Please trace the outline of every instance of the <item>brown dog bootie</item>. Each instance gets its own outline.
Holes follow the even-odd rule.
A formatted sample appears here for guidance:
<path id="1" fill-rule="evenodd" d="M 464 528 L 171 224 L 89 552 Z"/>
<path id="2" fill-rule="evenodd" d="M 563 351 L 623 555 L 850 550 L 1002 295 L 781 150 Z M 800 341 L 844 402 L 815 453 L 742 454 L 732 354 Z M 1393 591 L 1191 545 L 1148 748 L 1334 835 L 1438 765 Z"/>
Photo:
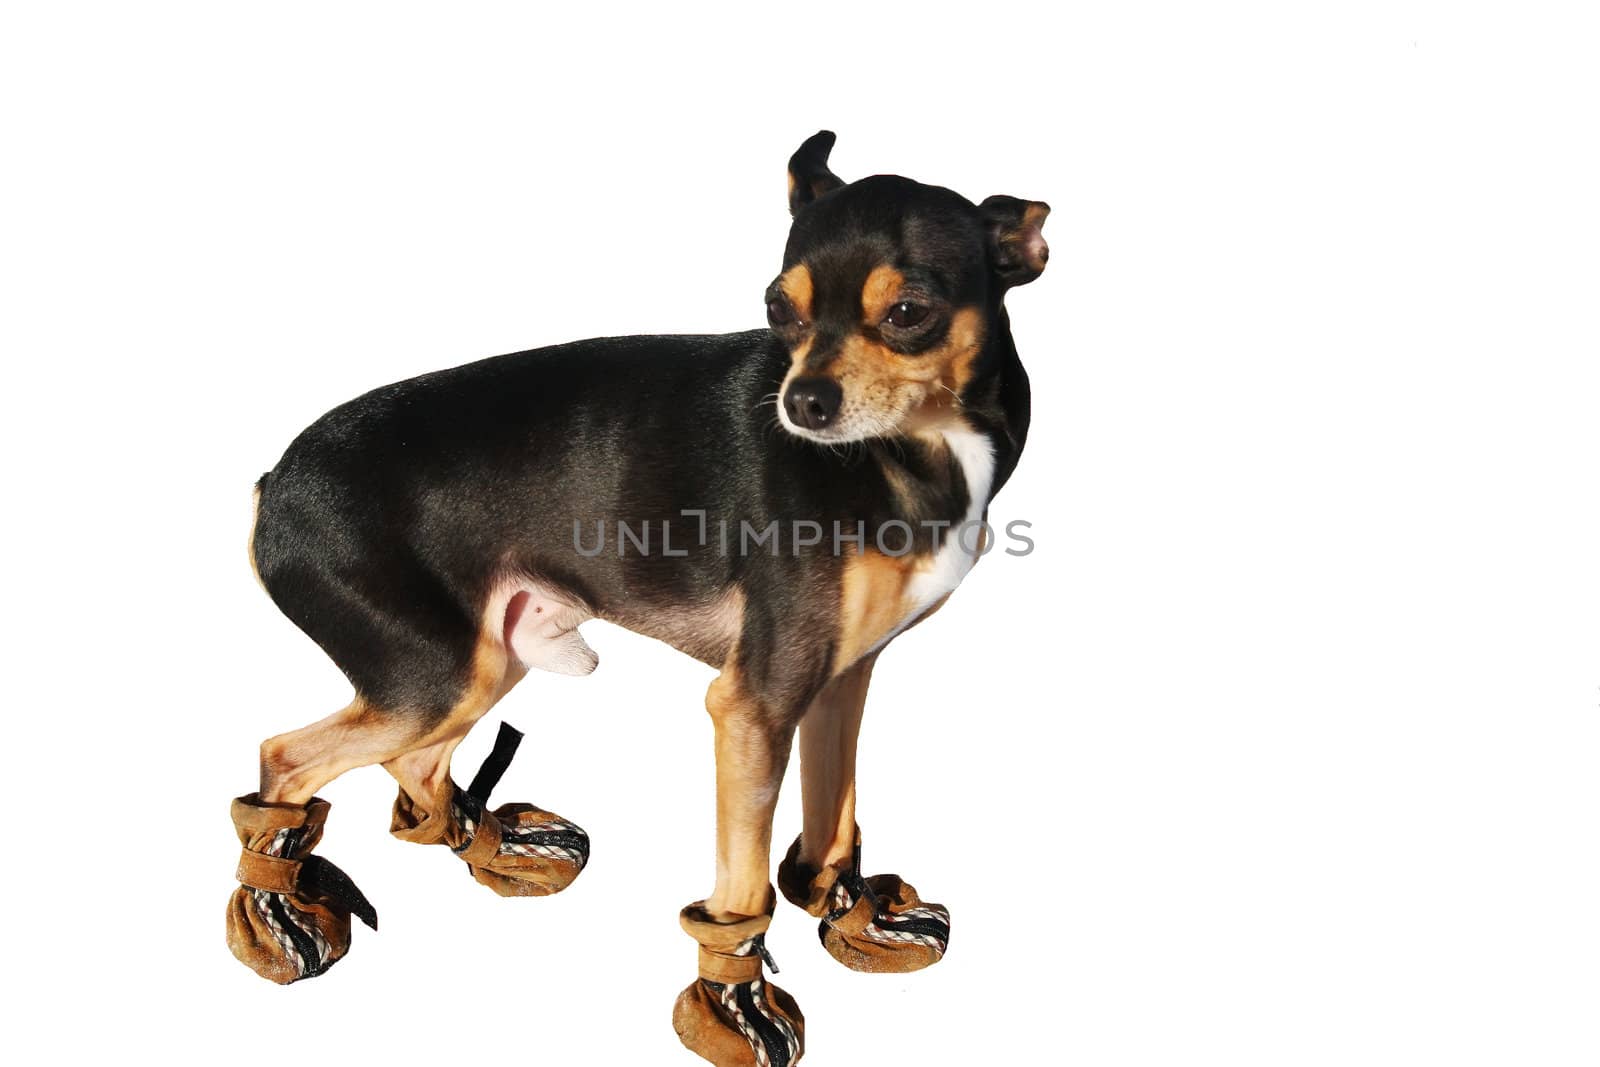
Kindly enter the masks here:
<path id="1" fill-rule="evenodd" d="M 233 800 L 232 818 L 243 849 L 236 874 L 241 884 L 230 897 L 227 915 L 227 942 L 234 955 L 260 975 L 282 985 L 321 974 L 344 956 L 349 949 L 352 913 L 375 931 L 378 919 L 370 903 L 343 872 L 323 858 L 310 854 L 321 837 L 330 806 L 326 801 L 314 799 L 304 806 L 267 804 L 252 794 Z"/>
<path id="2" fill-rule="evenodd" d="M 466 791 L 452 784 L 449 804 L 429 806 L 419 802 L 401 788 L 393 810 L 391 833 L 403 840 L 426 844 L 445 844 L 466 862 L 473 877 L 502 896 L 546 896 L 562 891 L 576 879 L 589 858 L 589 836 L 578 826 L 530 804 L 508 803 L 488 812 L 485 802 L 509 763 L 523 735 L 503 722 L 493 750 Z"/>
<path id="3" fill-rule="evenodd" d="M 818 936 L 833 958 L 856 971 L 903 973 L 922 969 L 942 959 L 949 941 L 950 919 L 948 910 L 941 905 L 922 902 L 913 887 L 894 875 L 860 876 L 861 841 L 858 829 L 850 859 L 820 870 L 799 863 L 800 840 L 796 839 L 779 868 L 778 883 L 787 900 L 821 919 Z"/>
<path id="4" fill-rule="evenodd" d="M 804 1017 L 791 996 L 763 979 L 763 960 L 776 974 L 777 968 L 764 946 L 764 935 L 771 923 L 772 905 L 764 915 L 723 922 L 714 919 L 699 902 L 682 909 L 679 923 L 699 944 L 699 978 L 678 996 L 673 1013 L 673 1026 L 685 1046 L 717 1067 L 789 1067 L 802 1057 L 804 1046 Z"/>

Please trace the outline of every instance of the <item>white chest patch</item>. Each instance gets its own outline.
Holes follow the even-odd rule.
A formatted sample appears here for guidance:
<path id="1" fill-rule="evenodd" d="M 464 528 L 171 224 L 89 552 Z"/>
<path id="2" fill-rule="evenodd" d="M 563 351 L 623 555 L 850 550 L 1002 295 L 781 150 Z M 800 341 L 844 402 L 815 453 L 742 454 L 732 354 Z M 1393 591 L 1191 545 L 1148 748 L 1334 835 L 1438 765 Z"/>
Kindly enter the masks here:
<path id="1" fill-rule="evenodd" d="M 959 585 L 975 563 L 983 546 L 983 519 L 994 475 L 993 449 L 987 437 L 970 429 L 942 431 L 942 435 L 965 475 L 969 499 L 967 513 L 957 526 L 945 532 L 942 547 L 909 579 L 903 595 L 903 614 L 900 622 L 873 646 L 874 650 L 881 647 Z"/>

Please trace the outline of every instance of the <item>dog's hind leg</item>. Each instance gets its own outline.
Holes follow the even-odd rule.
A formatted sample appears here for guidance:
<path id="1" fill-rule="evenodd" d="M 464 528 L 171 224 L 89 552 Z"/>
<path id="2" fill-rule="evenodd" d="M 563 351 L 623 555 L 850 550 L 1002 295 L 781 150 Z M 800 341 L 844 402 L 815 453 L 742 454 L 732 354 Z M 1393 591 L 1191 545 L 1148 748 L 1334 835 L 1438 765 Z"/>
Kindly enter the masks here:
<path id="1" fill-rule="evenodd" d="M 406 713 L 384 712 L 359 697 L 345 708 L 316 723 L 266 740 L 261 747 L 261 772 L 260 801 L 273 805 L 303 805 L 312 800 L 316 792 L 348 770 L 383 762 L 422 740 L 430 728 Z"/>
<path id="2" fill-rule="evenodd" d="M 399 794 L 392 814 L 391 833 L 403 840 L 426 844 L 444 844 L 467 863 L 475 879 L 503 896 L 546 896 L 560 891 L 572 883 L 588 862 L 589 836 L 579 826 L 530 804 L 505 803 L 491 811 L 486 809 L 487 799 L 522 735 L 503 724 L 493 752 L 467 789 L 456 785 L 451 775 L 451 757 L 465 732 L 387 761 L 384 766 L 399 782 Z"/>
<path id="3" fill-rule="evenodd" d="M 453 782 L 450 769 L 453 753 L 472 722 L 463 720 L 458 730 L 384 764 L 400 785 L 390 829 L 397 838 L 423 844 L 443 844 L 467 863 L 475 879 L 503 896 L 547 896 L 563 890 L 575 880 L 588 861 L 590 846 L 587 834 L 578 825 L 528 803 L 511 803 L 487 810 L 487 799 L 522 736 L 505 725 L 487 762 L 465 789 Z M 530 581 L 505 585 L 489 600 L 481 643 L 499 651 L 503 676 L 476 714 L 481 717 L 534 667 L 566 674 L 587 674 L 598 661 L 576 628 L 588 615 L 572 601 Z"/>
<path id="4" fill-rule="evenodd" d="M 233 800 L 231 816 L 243 851 L 236 871 L 240 885 L 229 898 L 226 939 L 235 956 L 262 976 L 281 984 L 322 974 L 349 951 L 351 914 L 376 928 L 376 914 L 363 895 L 339 869 L 313 852 L 322 834 L 330 806 L 314 794 L 345 771 L 392 758 L 425 738 L 431 727 L 423 717 L 381 709 L 359 697 L 346 708 L 314 724 L 262 743 L 260 791 Z"/>
<path id="5" fill-rule="evenodd" d="M 497 641 L 483 640 L 469 657 L 465 680 L 445 684 L 457 694 L 452 705 L 430 708 L 421 703 L 396 709 L 360 695 L 344 709 L 315 724 L 270 739 L 262 744 L 260 790 L 234 800 L 231 815 L 243 850 L 237 871 L 240 884 L 229 900 L 226 939 L 235 956 L 265 978 L 284 984 L 321 974 L 348 953 L 351 914 L 376 927 L 375 911 L 349 878 L 329 862 L 312 853 L 321 836 L 331 806 L 314 794 L 348 769 L 396 760 L 408 752 L 458 740 L 503 692 L 508 672 L 504 646 Z"/>
<path id="6" fill-rule="evenodd" d="M 857 742 L 874 656 L 869 656 L 834 678 L 811 705 L 799 726 L 805 827 L 779 867 L 778 884 L 786 899 L 821 919 L 819 934 L 830 955 L 854 970 L 873 972 L 907 972 L 923 968 L 942 959 L 949 937 L 949 912 L 944 906 L 922 902 L 913 888 L 894 875 L 861 875 L 861 837 L 855 821 L 855 779 Z"/>

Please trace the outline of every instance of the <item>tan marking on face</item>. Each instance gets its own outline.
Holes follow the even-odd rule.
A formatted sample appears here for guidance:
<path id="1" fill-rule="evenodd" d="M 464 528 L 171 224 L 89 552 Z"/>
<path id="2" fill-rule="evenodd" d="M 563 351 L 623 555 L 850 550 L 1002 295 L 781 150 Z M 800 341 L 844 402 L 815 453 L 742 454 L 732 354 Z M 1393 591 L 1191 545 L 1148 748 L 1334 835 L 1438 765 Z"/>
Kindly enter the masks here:
<path id="1" fill-rule="evenodd" d="M 803 323 L 812 321 L 814 291 L 813 280 L 808 267 L 800 262 L 786 271 L 779 279 L 779 287 L 783 290 L 796 314 Z"/>
<path id="2" fill-rule="evenodd" d="M 903 355 L 858 332 L 848 337 L 824 373 L 838 380 L 845 398 L 835 425 L 842 440 L 937 428 L 960 414 L 960 395 L 971 381 L 974 363 L 984 344 L 983 318 L 977 307 L 962 307 L 953 312 L 945 342 L 918 355 Z M 810 342 L 795 351 L 789 381 L 799 376 Z"/>
<path id="3" fill-rule="evenodd" d="M 962 393 L 971 380 L 974 361 L 982 348 L 983 326 L 981 317 L 975 307 L 960 308 L 953 316 L 946 342 L 935 355 L 941 366 L 940 383 L 957 394 Z"/>
<path id="4" fill-rule="evenodd" d="M 872 270 L 863 286 L 861 300 L 864 324 L 874 326 L 883 321 L 905 284 L 904 276 L 896 269 L 888 265 L 879 265 Z"/>

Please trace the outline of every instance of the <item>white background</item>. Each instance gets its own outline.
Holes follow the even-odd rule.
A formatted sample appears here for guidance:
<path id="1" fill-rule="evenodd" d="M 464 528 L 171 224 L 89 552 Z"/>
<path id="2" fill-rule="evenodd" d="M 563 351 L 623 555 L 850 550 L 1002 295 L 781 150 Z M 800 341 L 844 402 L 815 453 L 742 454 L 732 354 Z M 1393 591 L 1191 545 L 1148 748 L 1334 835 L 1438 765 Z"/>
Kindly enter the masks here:
<path id="1" fill-rule="evenodd" d="M 922 975 L 858 976 L 827 958 L 804 915 L 782 904 L 770 943 L 808 1019 L 809 1063 L 1594 1064 L 1600 1056 L 1600 747 L 1600 388 L 1596 35 L 1574 5 L 1385 4 L 1045 7 L 857 4 L 573 13 L 578 5 L 8 5 L 0 27 L 6 501 L 8 1050 L 33 1063 L 149 1053 L 180 1063 L 388 1062 L 693 1063 L 669 1028 L 671 999 L 695 971 L 676 911 L 712 887 L 713 793 L 706 668 L 632 634 L 590 624 L 602 667 L 588 680 L 535 676 L 499 709 L 532 736 L 498 793 L 569 814 L 594 835 L 593 865 L 561 898 L 505 901 L 472 884 L 452 858 L 386 836 L 393 783 L 378 769 L 337 780 L 325 848 L 376 901 L 383 924 L 326 977 L 281 990 L 230 959 L 221 922 L 236 853 L 227 801 L 255 787 L 257 743 L 344 704 L 345 681 L 253 584 L 244 556 L 251 484 L 303 424 L 368 387 L 467 359 L 600 333 L 727 331 L 755 326 L 785 237 L 784 161 L 818 127 L 838 130 L 837 173 L 899 172 L 979 197 L 999 192 L 1051 202 L 1049 272 L 1009 301 L 1036 397 L 1030 448 L 992 515 L 1035 523 L 1036 554 L 986 559 L 941 614 L 883 657 L 863 734 L 861 812 L 870 869 L 898 872 L 955 913 L 949 957 Z M 794 782 L 777 815 L 780 849 L 799 828 Z M 490 744 L 493 718 L 461 750 L 466 774 Z"/>

